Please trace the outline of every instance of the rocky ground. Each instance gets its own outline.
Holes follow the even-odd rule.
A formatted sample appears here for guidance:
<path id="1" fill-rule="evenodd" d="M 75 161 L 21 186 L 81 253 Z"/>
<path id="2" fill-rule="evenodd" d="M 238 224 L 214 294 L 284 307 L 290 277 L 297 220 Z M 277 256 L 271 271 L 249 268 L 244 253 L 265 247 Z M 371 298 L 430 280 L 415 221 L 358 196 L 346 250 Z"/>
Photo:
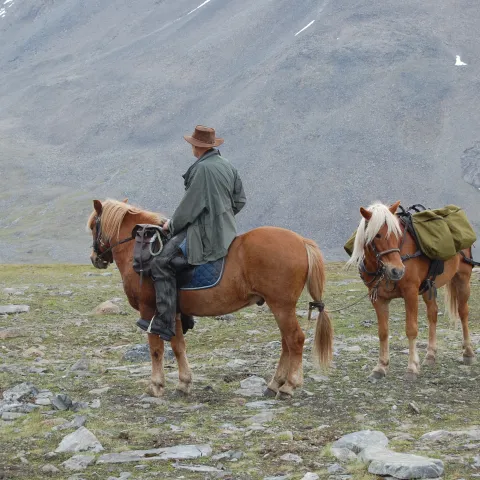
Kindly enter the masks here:
<path id="1" fill-rule="evenodd" d="M 176 366 L 170 349 L 166 353 L 167 393 L 163 399 L 154 399 L 144 394 L 151 370 L 144 345 L 147 340 L 135 325 L 136 314 L 124 299 L 118 270 L 100 273 L 84 266 L 0 266 L 0 306 L 17 305 L 0 311 L 0 479 L 21 478 L 104 479 L 203 478 L 259 479 L 371 479 L 390 474 L 396 478 L 435 477 L 458 480 L 480 478 L 480 370 L 477 364 L 469 368 L 461 364 L 461 331 L 440 316 L 438 360 L 436 367 L 424 367 L 417 383 L 409 383 L 404 377 L 407 362 L 402 303 L 395 302 L 391 314 L 391 369 L 385 382 L 369 383 L 366 378 L 376 362 L 378 351 L 374 312 L 366 301 L 347 311 L 335 314 L 335 355 L 333 368 L 327 372 L 317 371 L 311 360 L 312 325 L 306 318 L 307 297 L 298 306 L 299 321 L 307 334 L 304 386 L 291 401 L 277 401 L 260 397 L 265 381 L 272 375 L 279 355 L 279 333 L 271 313 L 257 306 L 225 317 L 198 319 L 195 329 L 187 334 L 188 351 L 196 382 L 188 400 L 175 396 Z M 351 302 L 366 291 L 353 272 L 345 272 L 340 264 L 329 264 L 326 302 L 330 309 Z M 480 272 L 472 278 L 471 327 L 476 351 L 480 354 Z M 423 307 L 419 343 L 421 356 L 425 354 L 427 331 Z M 95 308 L 104 301 L 111 301 L 101 315 Z"/>

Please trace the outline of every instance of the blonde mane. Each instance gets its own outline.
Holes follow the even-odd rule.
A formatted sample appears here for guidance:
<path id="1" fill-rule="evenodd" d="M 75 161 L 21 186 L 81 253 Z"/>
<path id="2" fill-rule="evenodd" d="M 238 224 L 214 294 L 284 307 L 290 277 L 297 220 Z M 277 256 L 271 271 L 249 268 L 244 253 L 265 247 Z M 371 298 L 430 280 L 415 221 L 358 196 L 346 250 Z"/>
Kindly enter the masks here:
<path id="1" fill-rule="evenodd" d="M 374 203 L 367 208 L 368 211 L 372 212 L 372 217 L 368 222 L 363 217 L 357 229 L 353 252 L 351 257 L 347 264 L 349 266 L 353 265 L 358 266 L 365 258 L 364 247 L 372 241 L 378 233 L 385 223 L 387 226 L 387 237 L 393 233 L 398 239 L 402 234 L 399 222 L 398 217 L 390 212 L 389 207 L 381 203 Z"/>
<path id="2" fill-rule="evenodd" d="M 138 223 L 147 223 L 159 225 L 163 224 L 166 218 L 159 214 L 152 212 L 143 210 L 130 204 L 111 199 L 107 199 L 102 204 L 101 223 L 102 237 L 103 241 L 108 242 L 115 238 L 119 241 L 119 232 L 124 219 L 127 214 L 137 215 L 141 216 Z M 87 229 L 89 230 L 93 229 L 95 218 L 97 214 L 94 210 L 90 216 L 87 223 Z"/>

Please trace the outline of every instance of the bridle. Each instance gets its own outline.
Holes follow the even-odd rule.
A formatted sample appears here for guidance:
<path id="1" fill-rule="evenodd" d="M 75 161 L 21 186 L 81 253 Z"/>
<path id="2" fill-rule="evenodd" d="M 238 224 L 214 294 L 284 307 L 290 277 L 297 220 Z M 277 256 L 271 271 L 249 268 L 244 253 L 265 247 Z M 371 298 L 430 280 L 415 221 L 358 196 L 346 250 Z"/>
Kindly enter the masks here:
<path id="1" fill-rule="evenodd" d="M 113 255 L 111 260 L 105 260 L 103 257 L 108 253 L 112 252 L 113 248 L 117 247 L 117 246 L 128 242 L 134 240 L 133 236 L 124 239 L 112 245 L 103 241 L 101 227 L 101 215 L 97 215 L 95 218 L 96 235 L 94 239 L 92 247 L 98 259 L 105 263 L 113 263 Z M 107 248 L 102 251 L 103 248 Z"/>

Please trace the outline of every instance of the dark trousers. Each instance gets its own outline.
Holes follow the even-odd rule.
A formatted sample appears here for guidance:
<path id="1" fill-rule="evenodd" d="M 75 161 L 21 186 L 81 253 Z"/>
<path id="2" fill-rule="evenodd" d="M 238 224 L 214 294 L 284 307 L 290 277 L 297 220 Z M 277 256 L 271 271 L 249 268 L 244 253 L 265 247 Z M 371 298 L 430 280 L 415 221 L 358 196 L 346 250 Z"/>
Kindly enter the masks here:
<path id="1" fill-rule="evenodd" d="M 177 285 L 176 276 L 181 272 L 188 269 L 190 266 L 182 251 L 179 247 L 186 237 L 186 231 L 182 231 L 171 239 L 165 244 L 161 254 L 153 259 L 151 265 L 151 269 L 156 295 L 156 302 L 157 312 L 154 322 L 160 322 L 171 327 L 174 332 L 174 322 L 177 311 Z"/>

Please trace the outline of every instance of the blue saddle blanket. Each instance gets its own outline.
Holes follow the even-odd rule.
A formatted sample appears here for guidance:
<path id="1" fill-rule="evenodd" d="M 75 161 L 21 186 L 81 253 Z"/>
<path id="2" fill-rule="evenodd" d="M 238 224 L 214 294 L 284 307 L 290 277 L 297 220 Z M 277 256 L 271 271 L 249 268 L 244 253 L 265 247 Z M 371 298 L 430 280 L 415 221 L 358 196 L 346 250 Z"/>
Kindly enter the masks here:
<path id="1" fill-rule="evenodd" d="M 202 265 L 195 266 L 190 281 L 185 285 L 180 288 L 180 290 L 195 290 L 211 288 L 215 286 L 221 281 L 223 274 L 225 262 L 225 257 Z M 187 253 L 186 238 L 179 247 L 187 258 Z"/>

